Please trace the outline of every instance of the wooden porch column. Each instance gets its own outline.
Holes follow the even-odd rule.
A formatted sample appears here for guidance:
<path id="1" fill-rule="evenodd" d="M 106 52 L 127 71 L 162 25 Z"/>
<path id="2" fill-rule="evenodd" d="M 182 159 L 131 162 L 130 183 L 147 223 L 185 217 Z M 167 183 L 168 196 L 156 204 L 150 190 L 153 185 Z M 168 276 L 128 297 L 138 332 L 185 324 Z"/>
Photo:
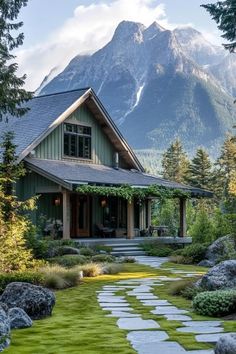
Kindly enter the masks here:
<path id="1" fill-rule="evenodd" d="M 127 201 L 127 238 L 130 239 L 134 238 L 134 201 L 132 200 L 131 202 Z"/>
<path id="2" fill-rule="evenodd" d="M 63 239 L 70 239 L 70 195 L 68 191 L 66 190 L 65 190 L 62 192 L 63 196 Z"/>
<path id="3" fill-rule="evenodd" d="M 148 212 L 147 210 L 148 219 L 147 217 L 148 221 L 148 226 L 147 224 L 148 230 L 151 225 L 153 223 L 151 222 L 152 216 L 151 210 L 152 200 L 150 199 L 149 198 L 147 204 Z"/>
<path id="4" fill-rule="evenodd" d="M 182 237 L 186 236 L 187 227 L 186 220 L 186 201 L 188 201 L 184 198 L 180 198 L 180 204 L 179 202 L 180 208 L 180 231 L 179 236 Z"/>

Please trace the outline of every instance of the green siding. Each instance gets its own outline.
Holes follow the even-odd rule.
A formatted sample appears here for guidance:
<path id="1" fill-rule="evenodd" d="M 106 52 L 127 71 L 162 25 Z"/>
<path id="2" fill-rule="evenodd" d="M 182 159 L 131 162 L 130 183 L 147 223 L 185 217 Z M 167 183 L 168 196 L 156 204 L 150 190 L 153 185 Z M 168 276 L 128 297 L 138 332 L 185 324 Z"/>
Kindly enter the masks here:
<path id="1" fill-rule="evenodd" d="M 92 127 L 92 160 L 75 159 L 73 160 L 80 161 L 84 161 L 88 163 L 103 164 L 108 166 L 112 166 L 114 157 L 115 150 L 113 146 L 97 121 L 87 107 L 83 105 L 70 116 L 66 121 L 72 123 L 78 123 L 88 125 Z M 45 159 L 52 159 L 57 160 L 63 159 L 63 124 L 62 124 L 54 130 L 35 150 L 35 157 Z"/>

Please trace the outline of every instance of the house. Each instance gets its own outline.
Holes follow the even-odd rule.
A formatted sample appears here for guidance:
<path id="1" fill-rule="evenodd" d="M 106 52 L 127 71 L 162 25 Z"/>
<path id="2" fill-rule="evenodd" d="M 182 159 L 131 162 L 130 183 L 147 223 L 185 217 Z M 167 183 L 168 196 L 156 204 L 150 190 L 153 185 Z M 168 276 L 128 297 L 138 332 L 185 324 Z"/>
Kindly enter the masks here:
<path id="1" fill-rule="evenodd" d="M 140 231 L 148 228 L 151 223 L 151 196 L 142 201 L 134 200 L 128 201 L 121 197 L 104 196 L 88 193 L 78 193 L 78 186 L 120 186 L 125 185 L 134 188 L 146 188 L 155 185 L 171 190 L 177 189 L 189 193 L 194 197 L 212 197 L 210 192 L 172 182 L 147 174 L 134 153 L 91 88 L 87 88 L 65 92 L 36 97 L 26 104 L 31 109 L 21 118 L 11 118 L 8 122 L 0 121 L 0 131 L 14 131 L 17 148 L 18 162 L 24 161 L 27 172 L 17 185 L 16 190 L 21 201 L 38 194 L 38 208 L 31 214 L 32 222 L 38 223 L 42 215 L 47 219 L 54 219 L 61 220 L 63 227 L 63 238 L 88 238 L 97 235 L 132 238 L 139 235 Z M 186 232 L 185 210 L 186 200 L 182 195 L 180 199 L 180 236 L 185 236 Z"/>

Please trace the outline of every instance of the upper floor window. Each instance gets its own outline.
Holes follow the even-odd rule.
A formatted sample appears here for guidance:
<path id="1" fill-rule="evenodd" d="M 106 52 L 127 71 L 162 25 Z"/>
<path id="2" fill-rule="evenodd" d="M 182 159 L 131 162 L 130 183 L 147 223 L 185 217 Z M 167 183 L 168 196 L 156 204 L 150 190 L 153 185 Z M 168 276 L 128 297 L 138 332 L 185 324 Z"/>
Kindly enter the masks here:
<path id="1" fill-rule="evenodd" d="M 90 159 L 91 159 L 91 127 L 73 124 L 65 123 L 64 126 L 64 155 L 71 157 Z"/>

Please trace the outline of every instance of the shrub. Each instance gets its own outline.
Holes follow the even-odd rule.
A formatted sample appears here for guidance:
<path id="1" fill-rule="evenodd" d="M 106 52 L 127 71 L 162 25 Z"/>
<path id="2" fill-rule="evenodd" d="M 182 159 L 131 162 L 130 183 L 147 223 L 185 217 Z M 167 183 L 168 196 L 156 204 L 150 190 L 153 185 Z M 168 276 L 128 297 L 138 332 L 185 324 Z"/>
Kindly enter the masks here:
<path id="1" fill-rule="evenodd" d="M 80 254 L 86 256 L 90 257 L 94 255 L 95 255 L 95 251 L 92 249 L 88 247 L 84 247 L 80 248 Z"/>
<path id="2" fill-rule="evenodd" d="M 112 255 L 107 255 L 100 254 L 92 256 L 92 262 L 103 263 L 113 263 L 115 261 L 115 257 L 111 256 Z"/>
<path id="3" fill-rule="evenodd" d="M 207 248 L 205 244 L 192 244 L 180 250 L 177 250 L 173 252 L 172 253 L 171 261 L 175 263 L 184 264 L 196 264 L 198 263 L 205 258 L 206 248 Z"/>
<path id="4" fill-rule="evenodd" d="M 84 277 L 96 277 L 102 274 L 103 274 L 103 269 L 101 264 L 91 263 L 87 264 L 86 264 L 79 267 L 78 269 L 83 271 L 83 273 Z"/>
<path id="5" fill-rule="evenodd" d="M 49 266 L 41 269 L 40 272 L 42 273 L 43 277 L 43 282 L 44 286 L 54 289 L 63 289 L 74 286 L 78 285 L 80 281 L 80 275 L 79 270 L 74 268 L 72 269 L 66 269 L 60 266 Z"/>
<path id="6" fill-rule="evenodd" d="M 53 264 L 57 264 L 64 267 L 69 268 L 73 267 L 80 264 L 84 264 L 87 262 L 87 258 L 85 256 L 81 255 L 66 255 L 62 256 L 55 257 L 48 259 L 48 261 Z"/>
<path id="7" fill-rule="evenodd" d="M 209 213 L 205 205 L 200 205 L 198 210 L 196 214 L 196 218 L 194 223 L 192 225 L 189 230 L 189 234 L 192 236 L 194 244 L 195 243 L 197 243 L 202 244 L 207 242 L 210 243 L 213 241 L 214 237 L 214 227 L 213 222 L 209 217 Z"/>
<path id="8" fill-rule="evenodd" d="M 135 263 L 136 261 L 134 257 L 127 256 L 122 259 L 122 263 Z"/>
<path id="9" fill-rule="evenodd" d="M 186 288 L 191 287 L 193 286 L 193 282 L 189 280 L 181 280 L 179 281 L 174 282 L 169 286 L 168 293 L 171 295 L 178 296 L 182 295 L 182 293 Z"/>
<path id="10" fill-rule="evenodd" d="M 177 256 L 171 256 L 170 259 L 171 262 L 179 264 L 192 264 L 193 262 L 192 258 L 190 257 L 188 257 L 180 255 L 175 255 Z"/>
<path id="11" fill-rule="evenodd" d="M 101 245 L 95 245 L 94 248 L 95 252 L 98 253 L 102 251 L 107 253 L 111 253 L 113 248 L 111 246 Z"/>
<path id="12" fill-rule="evenodd" d="M 236 311 L 236 290 L 219 290 L 217 291 L 208 292 L 203 292 L 199 294 L 194 298 L 193 303 L 194 310 L 199 314 L 202 315 L 219 317 L 233 313 Z"/>
<path id="13" fill-rule="evenodd" d="M 123 268 L 122 264 L 108 264 L 103 267 L 103 273 L 106 274 L 117 274 L 121 272 Z"/>
<path id="14" fill-rule="evenodd" d="M 0 293 L 2 293 L 3 292 L 7 285 L 13 282 L 25 282 L 37 285 L 39 285 L 43 283 L 43 277 L 41 273 L 35 272 L 31 271 L 33 272 L 25 272 L 5 273 L 0 273 Z"/>
<path id="15" fill-rule="evenodd" d="M 142 244 L 142 247 L 145 252 L 150 256 L 154 256 L 165 257 L 170 256 L 170 255 L 173 251 L 173 249 L 167 246 L 161 245 L 161 244 L 157 242 L 154 242 L 150 243 L 146 243 Z"/>

